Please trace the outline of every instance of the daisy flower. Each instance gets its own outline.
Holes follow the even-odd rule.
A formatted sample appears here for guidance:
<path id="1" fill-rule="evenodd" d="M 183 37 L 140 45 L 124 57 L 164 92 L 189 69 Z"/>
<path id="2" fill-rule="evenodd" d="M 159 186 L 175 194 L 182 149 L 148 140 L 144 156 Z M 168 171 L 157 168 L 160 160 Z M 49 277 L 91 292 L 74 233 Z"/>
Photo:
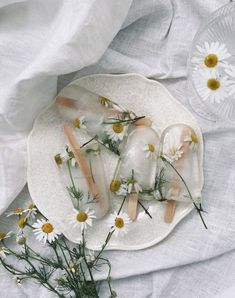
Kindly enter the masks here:
<path id="1" fill-rule="evenodd" d="M 185 138 L 184 141 L 185 142 L 190 142 L 190 147 L 191 149 L 195 149 L 197 147 L 199 139 L 198 141 L 198 137 L 197 134 L 193 133 L 192 132 L 191 136 Z"/>
<path id="2" fill-rule="evenodd" d="M 120 234 L 120 236 L 124 236 L 128 231 L 129 229 L 129 225 L 131 222 L 130 218 L 129 217 L 126 213 L 121 212 L 118 214 L 117 212 L 113 212 L 115 213 L 111 214 L 107 221 L 107 225 L 111 228 L 111 231 L 117 238 Z"/>
<path id="3" fill-rule="evenodd" d="M 130 193 L 134 192 L 138 193 L 142 191 L 142 188 L 138 183 L 136 179 L 132 177 L 133 178 L 131 178 L 127 181 L 128 189 L 128 193 Z"/>
<path id="4" fill-rule="evenodd" d="M 82 117 L 76 118 L 74 119 L 73 122 L 74 127 L 77 128 L 82 129 L 86 129 L 85 120 L 85 116 L 80 116 Z"/>
<path id="5" fill-rule="evenodd" d="M 105 131 L 108 136 L 111 140 L 116 142 L 118 141 L 122 141 L 125 135 L 127 128 L 127 126 L 122 123 L 118 122 L 120 123 L 106 124 L 105 125 Z"/>
<path id="6" fill-rule="evenodd" d="M 198 74 L 195 78 L 195 86 L 199 94 L 204 101 L 208 101 L 212 103 L 219 103 L 225 100 L 229 95 L 229 82 L 227 78 L 227 76 L 220 77 L 218 72 L 216 70 L 202 69 L 198 72 Z"/>
<path id="7" fill-rule="evenodd" d="M 14 215 L 22 215 L 25 211 L 25 209 L 23 208 L 17 208 L 11 211 L 7 214 L 7 217 Z"/>
<path id="8" fill-rule="evenodd" d="M 6 254 L 9 254 L 9 252 L 7 248 L 2 246 L 0 246 L 0 257 L 2 260 L 6 258 Z"/>
<path id="9" fill-rule="evenodd" d="M 198 52 L 196 52 L 194 57 L 193 57 L 191 61 L 200 67 L 212 68 L 216 67 L 220 65 L 224 65 L 224 60 L 230 57 L 231 56 L 228 52 L 226 47 L 225 44 L 221 44 L 218 42 L 212 42 L 209 44 L 208 42 L 204 42 L 204 46 L 199 46 L 198 44 L 197 48 Z"/>
<path id="10" fill-rule="evenodd" d="M 89 210 L 89 208 L 88 207 L 85 211 L 83 210 L 78 210 L 74 209 L 73 212 L 72 217 L 70 217 L 69 216 L 68 221 L 74 228 L 78 228 L 82 230 L 86 229 L 88 226 L 92 226 L 92 222 L 95 217 L 94 212 L 93 210 Z"/>
<path id="11" fill-rule="evenodd" d="M 143 151 L 147 152 L 146 153 L 146 158 L 149 159 L 156 159 L 157 157 L 157 153 L 156 148 L 154 144 L 148 143 L 150 144 L 148 144 L 143 147 Z"/>
<path id="12" fill-rule="evenodd" d="M 76 166 L 76 159 L 74 157 L 72 152 L 67 149 L 65 151 L 59 154 L 55 155 L 54 159 L 56 163 L 58 166 L 70 160 L 71 162 L 71 166 L 74 167 Z"/>
<path id="13" fill-rule="evenodd" d="M 38 219 L 36 223 L 33 224 L 34 231 L 33 229 L 33 231 L 36 236 L 36 239 L 43 242 L 44 244 L 48 241 L 50 243 L 54 241 L 58 238 L 58 236 L 60 233 L 50 221 L 42 219 Z"/>
<path id="14" fill-rule="evenodd" d="M 37 209 L 34 204 L 30 202 L 29 204 L 28 202 L 25 208 L 25 212 L 28 214 L 26 214 L 26 218 L 31 220 L 35 219 L 37 213 Z"/>
<path id="15" fill-rule="evenodd" d="M 165 136 L 163 144 L 163 151 L 162 153 L 165 158 L 170 162 L 173 162 L 178 160 L 182 156 L 183 152 L 181 149 L 182 148 L 182 144 L 180 141 L 180 137 L 173 131 L 169 131 Z"/>
<path id="16" fill-rule="evenodd" d="M 2 241 L 8 238 L 12 235 L 12 232 L 11 231 L 7 233 L 1 232 L 0 233 L 0 241 Z"/>
<path id="17" fill-rule="evenodd" d="M 225 68 L 225 72 L 230 76 L 229 80 L 228 80 L 230 85 L 229 86 L 229 95 L 231 95 L 235 94 L 235 66 L 231 65 L 230 65 Z"/>
<path id="18" fill-rule="evenodd" d="M 108 108 L 109 106 L 110 108 L 110 100 L 107 98 L 102 96 L 101 95 L 98 99 L 101 105 L 103 105 L 103 106 Z"/>
<path id="19" fill-rule="evenodd" d="M 120 187 L 116 192 L 117 195 L 120 196 L 126 196 L 128 192 L 128 187 L 126 183 L 122 183 Z"/>

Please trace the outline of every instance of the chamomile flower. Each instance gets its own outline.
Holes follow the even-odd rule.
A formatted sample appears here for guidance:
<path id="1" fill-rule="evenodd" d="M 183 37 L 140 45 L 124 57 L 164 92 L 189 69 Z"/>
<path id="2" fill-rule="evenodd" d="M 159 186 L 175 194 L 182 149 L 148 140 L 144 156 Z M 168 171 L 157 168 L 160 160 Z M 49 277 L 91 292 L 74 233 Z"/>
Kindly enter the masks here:
<path id="1" fill-rule="evenodd" d="M 25 209 L 23 208 L 17 208 L 11 211 L 7 214 L 7 217 L 14 215 L 18 215 L 18 216 L 23 214 L 25 211 Z"/>
<path id="2" fill-rule="evenodd" d="M 225 72 L 229 75 L 229 90 L 230 88 L 229 92 L 229 95 L 231 95 L 235 94 L 235 66 L 231 65 L 229 65 L 225 68 Z"/>
<path id="3" fill-rule="evenodd" d="M 25 208 L 26 216 L 27 219 L 31 220 L 35 219 L 37 213 L 37 209 L 34 204 L 30 202 L 29 204 L 28 202 Z"/>
<path id="4" fill-rule="evenodd" d="M 204 68 L 213 68 L 219 66 L 224 65 L 224 60 L 230 57 L 231 56 L 226 47 L 225 44 L 221 44 L 217 41 L 218 42 L 212 42 L 209 44 L 208 42 L 204 42 L 204 46 L 197 46 L 197 52 L 195 52 L 195 56 L 191 59 L 192 63 L 196 64 L 196 69 L 201 67 Z"/>
<path id="5" fill-rule="evenodd" d="M 109 99 L 105 97 L 101 96 L 100 96 L 98 100 L 99 100 L 100 104 L 103 105 L 103 106 L 108 108 L 111 107 L 111 103 Z"/>
<path id="6" fill-rule="evenodd" d="M 154 159 L 154 161 L 157 157 L 157 153 L 155 145 L 151 143 L 146 144 L 143 148 L 143 151 L 147 152 L 146 153 L 146 158 L 149 159 Z"/>
<path id="7" fill-rule="evenodd" d="M 180 135 L 173 130 L 171 130 L 166 134 L 164 138 L 163 145 L 162 153 L 165 158 L 170 162 L 173 162 L 178 160 L 182 156 L 183 152 L 181 149 L 182 148 L 182 144 L 180 141 Z"/>
<path id="8" fill-rule="evenodd" d="M 192 134 L 184 139 L 184 142 L 190 142 L 190 148 L 194 150 L 195 148 L 196 150 L 199 140 L 197 134 L 193 133 Z"/>
<path id="9" fill-rule="evenodd" d="M 4 233 L 5 232 L 0 232 L 0 241 L 2 241 L 10 237 L 11 237 L 12 233 L 11 230 L 10 232 Z"/>
<path id="10" fill-rule="evenodd" d="M 195 86 L 199 94 L 204 101 L 208 101 L 211 103 L 219 103 L 225 100 L 229 95 L 229 82 L 227 78 L 227 76 L 222 76 L 222 78 L 216 70 L 202 69 L 201 69 L 195 77 Z"/>
<path id="11" fill-rule="evenodd" d="M 128 189 L 128 193 L 132 193 L 134 192 L 138 193 L 142 191 L 142 188 L 138 183 L 136 179 L 132 177 L 133 178 L 128 179 L 127 181 Z"/>
<path id="12" fill-rule="evenodd" d="M 116 212 L 114 212 L 114 213 L 110 215 L 107 221 L 107 225 L 111 228 L 111 230 L 116 237 L 120 236 L 124 236 L 128 232 L 129 228 L 129 223 L 130 225 L 131 221 L 129 217 L 126 213 L 120 212 L 119 214 Z"/>
<path id="13" fill-rule="evenodd" d="M 126 183 L 122 183 L 120 187 L 116 192 L 117 195 L 120 196 L 126 196 L 128 192 L 128 185 Z"/>
<path id="14" fill-rule="evenodd" d="M 85 120 L 85 116 L 80 116 L 82 117 L 78 117 L 73 120 L 73 124 L 75 128 L 84 129 L 86 129 Z"/>
<path id="15" fill-rule="evenodd" d="M 95 217 L 96 219 L 96 217 L 93 210 L 89 210 L 89 208 L 85 209 L 87 210 L 78 210 L 74 209 L 72 215 L 73 216 L 69 216 L 68 221 L 74 228 L 80 228 L 78 229 L 83 230 L 85 229 L 89 226 L 92 226 L 92 222 Z"/>
<path id="16" fill-rule="evenodd" d="M 105 131 L 109 138 L 113 141 L 118 142 L 118 141 L 122 141 L 126 133 L 127 127 L 127 126 L 120 122 L 115 122 L 117 123 L 109 124 L 105 124 Z"/>
<path id="17" fill-rule="evenodd" d="M 34 230 L 33 231 L 36 236 L 36 239 L 44 243 L 44 245 L 47 241 L 50 243 L 54 241 L 58 238 L 58 236 L 60 233 L 57 229 L 50 221 L 42 219 L 38 219 L 33 225 Z"/>
<path id="18" fill-rule="evenodd" d="M 57 165 L 59 166 L 64 163 L 70 160 L 71 162 L 71 166 L 74 167 L 76 166 L 76 159 L 74 157 L 72 152 L 70 151 L 69 150 L 67 146 L 67 149 L 61 153 L 58 154 L 54 156 L 54 159 Z"/>
<path id="19" fill-rule="evenodd" d="M 7 248 L 3 246 L 0 246 L 0 257 L 2 260 L 5 259 L 7 254 L 9 254 L 9 252 Z"/>

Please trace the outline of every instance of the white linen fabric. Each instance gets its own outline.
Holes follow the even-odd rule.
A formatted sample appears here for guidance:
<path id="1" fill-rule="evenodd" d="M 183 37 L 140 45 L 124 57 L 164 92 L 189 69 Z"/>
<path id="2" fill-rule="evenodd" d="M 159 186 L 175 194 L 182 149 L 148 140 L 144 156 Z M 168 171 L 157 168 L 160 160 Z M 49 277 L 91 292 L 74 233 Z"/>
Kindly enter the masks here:
<path id="1" fill-rule="evenodd" d="M 3 211 L 15 197 L 25 183 L 26 155 L 26 137 L 34 119 L 38 112 L 51 101 L 56 91 L 57 75 L 71 73 L 58 78 L 58 90 L 74 79 L 91 73 L 116 73 L 137 72 L 149 77 L 161 80 L 173 94 L 180 101 L 190 109 L 187 100 L 186 67 L 187 57 L 193 37 L 201 21 L 205 20 L 214 10 L 229 2 L 228 0 L 134 0 L 124 21 L 130 5 L 130 1 L 85 1 L 4 1 L 0 5 L 0 56 L 1 60 L 0 87 L 1 100 L 0 105 L 0 170 L 1 210 Z M 235 286 L 235 207 L 234 203 L 235 157 L 235 127 L 227 123 L 210 122 L 195 115 L 204 134 L 205 150 L 205 160 L 204 164 L 205 184 L 203 191 L 203 207 L 208 213 L 204 215 L 210 230 L 204 230 L 195 211 L 183 220 L 168 238 L 156 246 L 136 252 L 124 252 L 114 251 L 106 253 L 113 265 L 112 275 L 114 287 L 120 297 L 200 298 L 219 297 L 234 297 L 234 292 L 227 288 Z M 43 289 L 31 284 L 26 287 L 17 288 L 6 272 L 1 268 L 0 273 L 1 297 L 33 297 L 36 288 L 38 297 L 53 297 Z M 17 206 L 30 197 L 26 187 L 12 204 Z M 108 290 L 102 287 L 100 297 L 108 297 Z M 122 28 L 116 35 L 122 23 Z M 0 220 L 5 221 L 2 215 Z"/>

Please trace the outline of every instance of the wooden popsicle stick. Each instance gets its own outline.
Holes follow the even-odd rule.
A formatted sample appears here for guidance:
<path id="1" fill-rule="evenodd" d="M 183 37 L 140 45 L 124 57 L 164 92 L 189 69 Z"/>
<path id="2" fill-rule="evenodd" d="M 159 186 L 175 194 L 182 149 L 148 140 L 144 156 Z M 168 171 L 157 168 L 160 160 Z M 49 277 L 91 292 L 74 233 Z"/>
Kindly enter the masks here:
<path id="1" fill-rule="evenodd" d="M 133 122 L 134 125 L 138 126 L 142 125 L 148 127 L 150 127 L 152 124 L 152 122 L 150 118 L 146 117 L 143 118 Z"/>
<path id="2" fill-rule="evenodd" d="M 130 194 L 128 205 L 128 214 L 129 218 L 133 221 L 135 220 L 137 216 L 137 212 L 138 198 L 138 194 L 135 192 L 134 192 Z"/>
<path id="3" fill-rule="evenodd" d="M 73 99 L 65 97 L 59 96 L 56 99 L 56 103 L 63 106 L 73 109 L 76 109 L 76 101 Z"/>
<path id="4" fill-rule="evenodd" d="M 177 182 L 173 182 L 173 184 L 170 190 L 169 191 L 169 198 L 167 198 L 166 206 L 165 208 L 164 221 L 167 223 L 171 223 L 173 220 L 176 208 L 176 204 L 177 204 L 176 200 L 179 195 L 181 188 L 178 184 Z M 182 157 L 178 159 L 175 163 L 174 167 L 179 171 L 184 165 L 185 158 L 187 158 L 187 153 L 189 149 L 190 141 L 184 141 L 187 136 L 191 136 L 192 132 L 191 128 L 184 128 L 181 137 L 182 146 L 181 149 L 182 153 Z M 173 177 L 178 178 L 177 174 L 175 173 Z"/>
<path id="5" fill-rule="evenodd" d="M 80 167 L 81 170 L 85 178 L 90 192 L 95 199 L 96 199 L 98 203 L 100 199 L 100 194 L 97 186 L 94 181 L 88 164 L 86 160 L 86 159 L 82 153 L 80 148 L 74 135 L 71 129 L 68 125 L 64 125 L 63 130 L 64 128 L 64 133 L 67 138 L 70 145 L 75 158 Z"/>

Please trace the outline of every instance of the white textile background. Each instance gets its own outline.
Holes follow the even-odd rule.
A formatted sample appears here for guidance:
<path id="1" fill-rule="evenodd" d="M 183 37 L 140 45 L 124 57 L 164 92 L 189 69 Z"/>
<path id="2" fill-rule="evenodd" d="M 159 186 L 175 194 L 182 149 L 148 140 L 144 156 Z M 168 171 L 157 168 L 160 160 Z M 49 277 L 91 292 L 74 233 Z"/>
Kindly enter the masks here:
<path id="1" fill-rule="evenodd" d="M 226 0 L 149 0 L 119 1 L 103 0 L 83 1 L 77 0 L 0 1 L 0 61 L 1 65 L 0 80 L 0 187 L 1 194 L 0 208 L 2 212 L 17 195 L 25 183 L 26 157 L 26 137 L 38 112 L 51 101 L 56 92 L 73 79 L 92 73 L 118 73 L 137 72 L 149 77 L 160 80 L 177 98 L 190 109 L 187 102 L 186 67 L 187 57 L 193 37 L 201 21 L 205 20 L 214 10 L 230 1 Z M 196 115 L 204 135 L 205 147 L 205 160 L 204 164 L 205 186 L 203 190 L 204 208 L 209 213 L 204 215 L 210 230 L 204 230 L 195 211 L 182 221 L 168 238 L 158 245 L 141 251 L 133 252 L 108 252 L 113 268 L 114 287 L 118 293 L 118 297 L 202 298 L 217 297 L 235 297 L 234 291 L 228 289 L 235 285 L 235 182 L 235 128 L 230 124 L 209 122 Z M 26 287 L 18 288 L 2 268 L 0 272 L 1 297 L 33 297 L 36 286 L 30 284 Z M 15 207 L 30 197 L 26 187 L 13 203 Z M 37 297 L 52 297 L 41 288 L 37 290 Z M 102 288 L 100 297 L 107 297 L 107 289 Z"/>

